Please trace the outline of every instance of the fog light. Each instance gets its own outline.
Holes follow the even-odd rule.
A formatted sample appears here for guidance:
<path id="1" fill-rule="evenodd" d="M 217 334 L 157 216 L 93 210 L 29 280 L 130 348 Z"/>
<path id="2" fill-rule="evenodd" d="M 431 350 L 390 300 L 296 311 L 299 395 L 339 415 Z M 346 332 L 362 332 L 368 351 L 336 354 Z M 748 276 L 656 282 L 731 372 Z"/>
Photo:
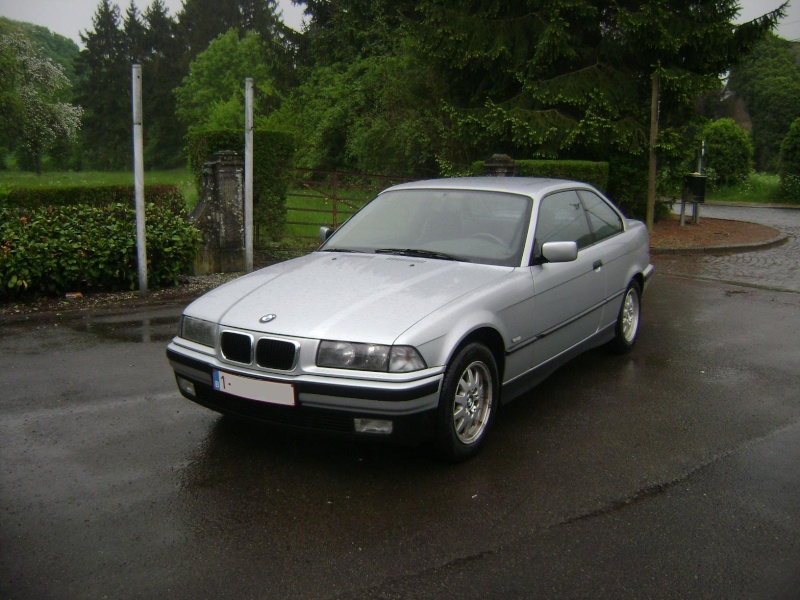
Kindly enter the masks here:
<path id="1" fill-rule="evenodd" d="M 354 421 L 354 426 L 357 433 L 390 435 L 393 430 L 393 422 L 389 420 L 355 418 Z"/>
<path id="2" fill-rule="evenodd" d="M 177 377 L 177 380 L 179 388 L 183 393 L 188 395 L 192 397 L 196 396 L 195 388 L 193 383 L 181 377 Z"/>

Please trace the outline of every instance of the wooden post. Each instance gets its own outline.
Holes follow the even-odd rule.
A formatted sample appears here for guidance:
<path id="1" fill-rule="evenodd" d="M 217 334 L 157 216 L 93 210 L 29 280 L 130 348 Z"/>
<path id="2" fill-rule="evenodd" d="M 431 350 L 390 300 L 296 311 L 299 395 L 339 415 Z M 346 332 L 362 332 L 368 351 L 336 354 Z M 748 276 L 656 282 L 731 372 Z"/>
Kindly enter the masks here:
<path id="1" fill-rule="evenodd" d="M 657 165 L 656 146 L 658 137 L 659 121 L 660 87 L 660 69 L 657 67 L 652 77 L 651 110 L 650 135 L 649 142 L 649 166 L 646 217 L 646 225 L 649 232 L 652 232 L 654 220 L 655 206 Z"/>
<path id="2" fill-rule="evenodd" d="M 245 84 L 245 163 L 244 167 L 245 175 L 245 205 L 244 209 L 245 265 L 246 272 L 252 272 L 254 267 L 253 248 L 254 227 L 253 208 L 253 95 L 253 78 L 247 78 Z"/>

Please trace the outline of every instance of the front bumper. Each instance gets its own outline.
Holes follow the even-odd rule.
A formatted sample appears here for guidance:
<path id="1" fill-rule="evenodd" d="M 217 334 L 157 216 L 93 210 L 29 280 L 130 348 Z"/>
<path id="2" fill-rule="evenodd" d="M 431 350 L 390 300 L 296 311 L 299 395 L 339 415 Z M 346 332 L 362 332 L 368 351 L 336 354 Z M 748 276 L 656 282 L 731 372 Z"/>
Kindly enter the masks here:
<path id="1" fill-rule="evenodd" d="M 644 283 L 642 292 L 646 289 L 651 281 L 652 277 L 655 267 L 650 263 L 643 273 L 643 281 Z"/>
<path id="2" fill-rule="evenodd" d="M 387 438 L 407 442 L 421 441 L 431 437 L 442 377 L 441 374 L 410 382 L 382 382 L 312 376 L 275 377 L 238 369 L 172 343 L 167 350 L 167 357 L 175 373 L 179 389 L 186 398 L 220 413 L 278 426 L 344 435 Z M 253 400 L 219 391 L 214 388 L 212 372 L 216 369 L 266 382 L 291 383 L 295 396 L 295 406 L 286 406 Z M 391 422 L 391 433 L 358 433 L 355 426 L 357 419 Z"/>

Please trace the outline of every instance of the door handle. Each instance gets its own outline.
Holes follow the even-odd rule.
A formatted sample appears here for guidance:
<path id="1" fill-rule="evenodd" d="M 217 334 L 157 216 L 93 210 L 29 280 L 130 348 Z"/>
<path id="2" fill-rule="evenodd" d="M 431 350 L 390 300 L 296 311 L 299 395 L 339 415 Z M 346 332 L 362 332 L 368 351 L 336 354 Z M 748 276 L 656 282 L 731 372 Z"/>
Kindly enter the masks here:
<path id="1" fill-rule="evenodd" d="M 593 263 L 593 270 L 597 270 L 601 268 L 603 266 L 603 262 L 602 260 L 598 260 Z"/>

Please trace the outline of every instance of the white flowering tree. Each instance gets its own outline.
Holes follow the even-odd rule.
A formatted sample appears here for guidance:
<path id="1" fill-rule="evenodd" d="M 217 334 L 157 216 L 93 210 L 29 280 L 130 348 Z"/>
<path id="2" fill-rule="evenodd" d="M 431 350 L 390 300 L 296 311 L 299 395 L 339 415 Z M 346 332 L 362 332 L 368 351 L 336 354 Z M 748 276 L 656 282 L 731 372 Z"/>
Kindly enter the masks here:
<path id="1" fill-rule="evenodd" d="M 61 101 L 61 94 L 70 84 L 61 67 L 49 59 L 41 57 L 29 39 L 17 32 L 0 37 L 0 63 L 4 78 L 4 94 L 1 108 L 8 108 L 4 129 L 7 140 L 14 133 L 16 148 L 22 147 L 36 159 L 37 173 L 41 173 L 42 156 L 60 139 L 75 140 L 80 127 L 82 111 L 81 107 Z"/>

